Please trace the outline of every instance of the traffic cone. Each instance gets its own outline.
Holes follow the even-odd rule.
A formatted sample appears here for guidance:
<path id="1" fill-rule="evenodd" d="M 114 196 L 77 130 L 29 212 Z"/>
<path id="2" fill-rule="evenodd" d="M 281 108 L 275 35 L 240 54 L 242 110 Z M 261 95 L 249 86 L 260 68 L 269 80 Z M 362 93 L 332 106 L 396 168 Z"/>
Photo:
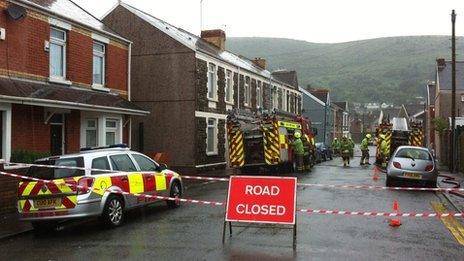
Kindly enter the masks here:
<path id="1" fill-rule="evenodd" d="M 400 218 L 398 216 L 389 220 L 389 225 L 393 227 L 399 227 L 401 224 Z M 397 200 L 395 199 L 393 202 L 393 211 L 394 213 L 399 214 L 399 204 Z"/>

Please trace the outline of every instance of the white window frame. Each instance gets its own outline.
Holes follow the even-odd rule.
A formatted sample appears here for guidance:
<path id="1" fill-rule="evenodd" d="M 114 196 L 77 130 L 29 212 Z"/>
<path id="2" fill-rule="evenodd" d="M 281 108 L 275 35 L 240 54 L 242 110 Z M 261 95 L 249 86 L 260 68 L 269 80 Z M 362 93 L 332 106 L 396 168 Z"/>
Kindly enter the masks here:
<path id="1" fill-rule="evenodd" d="M 50 29 L 50 38 L 49 36 L 50 45 L 52 45 L 52 44 L 61 46 L 63 48 L 62 67 L 63 74 L 62 76 L 58 76 L 52 75 L 52 68 L 51 64 L 52 64 L 51 50 L 51 46 L 49 48 L 49 77 L 51 81 L 55 81 L 59 82 L 66 81 L 66 77 L 67 73 L 66 68 L 67 52 L 66 47 L 67 49 L 67 31 L 53 26 L 51 26 Z M 62 32 L 64 36 L 64 39 L 60 39 L 54 38 L 52 36 L 52 30 L 54 30 Z"/>
<path id="2" fill-rule="evenodd" d="M 105 71 L 106 63 L 106 46 L 104 43 L 97 41 L 93 41 L 92 50 L 93 48 L 92 67 L 92 88 L 97 89 L 104 90 L 108 90 L 108 89 L 104 87 L 106 83 L 105 84 L 106 69 Z M 102 58 L 102 82 L 100 83 L 94 83 L 93 72 L 94 67 L 93 69 L 94 64 L 93 62 L 96 57 L 101 58 Z M 99 45 L 103 47 L 103 52 L 93 49 L 94 45 Z"/>
<path id="3" fill-rule="evenodd" d="M 217 64 L 210 62 L 207 65 L 207 96 L 208 100 L 217 101 L 218 101 L 217 92 L 217 72 L 218 68 Z M 213 96 L 211 98 L 210 95 L 210 85 L 212 89 L 211 92 Z M 210 74 L 214 75 L 213 76 L 213 79 L 211 79 Z M 212 70 L 211 66 L 215 66 L 214 67 Z"/>
<path id="4" fill-rule="evenodd" d="M 244 106 L 250 107 L 251 105 L 251 77 L 247 76 L 244 76 Z"/>
<path id="5" fill-rule="evenodd" d="M 218 155 L 218 137 L 217 139 L 218 131 L 218 119 L 213 117 L 210 117 L 206 118 L 206 154 L 209 156 Z M 213 150 L 211 151 L 207 150 L 209 149 L 209 133 L 208 131 L 211 126 L 213 129 L 214 136 L 213 137 Z M 208 124 L 210 120 L 214 120 L 214 124 L 212 125 Z"/>
<path id="6" fill-rule="evenodd" d="M 97 119 L 97 147 L 106 146 L 106 130 L 107 132 L 106 124 L 106 120 L 116 120 L 116 139 L 115 144 L 123 143 L 123 118 L 121 115 L 113 114 L 109 114 L 90 112 L 81 112 L 81 131 L 80 140 L 81 140 L 80 144 L 82 148 L 86 147 L 86 133 L 87 119 Z"/>
<path id="7" fill-rule="evenodd" d="M 120 123 L 119 119 L 111 118 L 105 118 L 104 125 L 105 144 L 105 146 L 109 146 L 106 139 L 106 134 L 110 132 L 115 134 L 115 140 L 114 144 L 110 144 L 112 145 L 121 143 L 122 138 L 120 135 L 119 129 L 120 127 Z M 111 121 L 111 122 L 115 122 L 115 127 L 108 127 L 106 124 Z"/>
<path id="8" fill-rule="evenodd" d="M 95 146 L 99 146 L 99 132 L 98 134 L 99 127 L 98 122 L 98 118 L 92 118 L 88 117 L 90 118 L 85 118 L 84 134 L 85 136 L 85 147 L 89 147 L 87 144 L 87 135 L 86 135 L 88 130 L 93 130 L 97 131 L 95 132 L 96 138 L 95 136 L 96 142 Z M 89 127 L 88 124 L 89 121 L 93 121 L 91 120 L 95 121 L 95 127 Z"/>
<path id="9" fill-rule="evenodd" d="M 262 108 L 263 106 L 263 86 L 261 81 L 257 80 L 256 94 L 256 100 L 257 108 Z"/>
<path id="10" fill-rule="evenodd" d="M 234 104 L 234 96 L 233 98 L 234 92 L 233 88 L 234 84 L 233 75 L 233 71 L 231 70 L 225 69 L 225 102 L 229 104 Z"/>

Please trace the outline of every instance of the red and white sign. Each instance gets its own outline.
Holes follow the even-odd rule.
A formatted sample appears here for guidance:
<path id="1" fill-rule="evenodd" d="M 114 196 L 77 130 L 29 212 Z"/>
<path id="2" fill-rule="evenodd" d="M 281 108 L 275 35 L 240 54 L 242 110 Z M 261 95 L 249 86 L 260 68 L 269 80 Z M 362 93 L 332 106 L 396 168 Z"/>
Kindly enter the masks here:
<path id="1" fill-rule="evenodd" d="M 297 179 L 294 177 L 263 177 L 241 176 L 231 176 L 229 183 L 228 197 L 226 215 L 226 221 L 233 222 L 253 222 L 260 223 L 295 224 L 296 196 L 296 191 Z"/>

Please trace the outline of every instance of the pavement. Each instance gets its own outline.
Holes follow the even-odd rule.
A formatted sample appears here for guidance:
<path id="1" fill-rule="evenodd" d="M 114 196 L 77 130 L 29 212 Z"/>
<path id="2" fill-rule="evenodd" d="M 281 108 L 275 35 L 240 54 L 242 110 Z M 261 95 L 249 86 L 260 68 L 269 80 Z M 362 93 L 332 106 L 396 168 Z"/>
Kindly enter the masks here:
<path id="1" fill-rule="evenodd" d="M 400 227 L 395 228 L 388 226 L 388 219 L 384 217 L 369 217 L 322 215 L 297 213 L 298 230 L 296 251 L 292 249 L 292 231 L 276 226 L 261 228 L 248 227 L 242 228 L 234 228 L 232 237 L 228 237 L 224 246 L 221 242 L 224 213 L 224 207 L 185 204 L 174 210 L 169 210 L 162 201 L 149 207 L 129 211 L 124 225 L 116 229 L 104 229 L 96 219 L 69 223 L 62 226 L 59 231 L 38 235 L 30 232 L 0 240 L 0 260 L 9 260 L 13 258 L 43 260 L 55 259 L 86 260 L 90 257 L 94 259 L 109 259 L 114 256 L 123 259 L 144 260 L 148 259 L 209 260 L 356 260 L 464 260 L 464 242 L 460 242 L 463 219 L 446 220 L 435 218 L 402 218 Z M 388 191 L 299 187 L 297 193 L 299 208 L 334 209 L 357 211 L 381 211 L 392 212 L 392 200 L 398 200 L 401 212 L 433 212 L 438 208 L 448 211 L 455 211 L 442 193 L 401 191 Z M 297 173 L 298 183 L 338 184 L 358 184 L 384 186 L 386 177 L 381 174 L 379 180 L 373 180 L 373 167 L 359 167 L 359 157 L 354 157 L 351 168 L 343 168 L 339 158 L 317 165 L 311 173 Z M 205 200 L 225 201 L 227 193 L 227 182 L 186 181 L 186 198 Z"/>
<path id="2" fill-rule="evenodd" d="M 23 233 L 28 232 L 32 230 L 32 225 L 28 222 L 19 222 L 17 213 L 3 213 L 5 214 L 0 214 L 0 240 L 3 239 L 14 236 L 19 235 Z"/>

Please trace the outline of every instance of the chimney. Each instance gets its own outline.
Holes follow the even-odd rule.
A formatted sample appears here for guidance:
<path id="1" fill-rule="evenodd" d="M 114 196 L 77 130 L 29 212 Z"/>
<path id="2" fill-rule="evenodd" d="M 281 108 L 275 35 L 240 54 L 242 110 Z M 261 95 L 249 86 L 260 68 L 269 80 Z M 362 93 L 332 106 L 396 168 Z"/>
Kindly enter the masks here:
<path id="1" fill-rule="evenodd" d="M 263 69 L 266 69 L 267 63 L 266 59 L 262 58 L 254 58 L 253 63 L 257 66 Z"/>
<path id="2" fill-rule="evenodd" d="M 439 71 L 443 70 L 446 66 L 446 63 L 444 58 L 438 58 L 437 60 L 436 58 L 437 66 Z"/>
<path id="3" fill-rule="evenodd" d="M 225 51 L 225 47 L 226 35 L 224 31 L 219 29 L 216 29 L 212 30 L 205 30 L 201 32 L 201 38 L 204 40 L 220 49 L 221 51 Z"/>

